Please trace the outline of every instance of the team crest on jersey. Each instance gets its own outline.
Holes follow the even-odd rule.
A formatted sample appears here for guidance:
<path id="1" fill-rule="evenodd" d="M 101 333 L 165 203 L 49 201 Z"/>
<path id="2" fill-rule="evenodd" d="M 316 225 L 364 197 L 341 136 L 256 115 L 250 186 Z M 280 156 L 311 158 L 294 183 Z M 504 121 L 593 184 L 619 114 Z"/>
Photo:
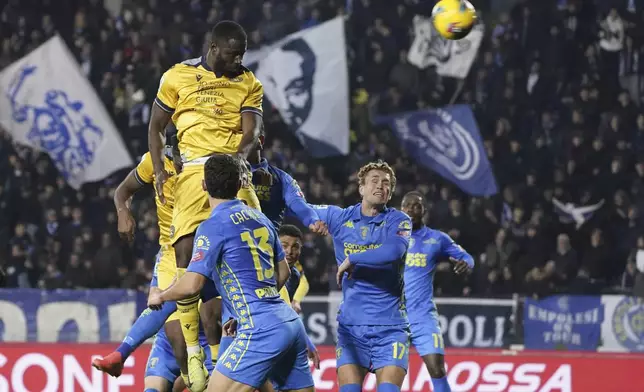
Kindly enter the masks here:
<path id="1" fill-rule="evenodd" d="M 409 221 L 408 220 L 404 220 L 399 224 L 397 234 L 400 236 L 406 237 L 410 237 L 411 233 L 411 225 Z"/>
<path id="2" fill-rule="evenodd" d="M 148 367 L 152 369 L 153 368 L 155 368 L 158 362 L 158 357 L 151 357 L 148 363 Z"/>
<path id="3" fill-rule="evenodd" d="M 172 238 L 174 237 L 175 233 L 175 228 L 172 224 L 169 229 L 169 237 Z"/>
<path id="4" fill-rule="evenodd" d="M 361 237 L 364 239 L 366 239 L 369 229 L 370 228 L 366 227 L 367 226 L 361 228 Z"/>
<path id="5" fill-rule="evenodd" d="M 206 251 L 209 249 L 210 245 L 209 239 L 205 236 L 204 235 L 200 235 L 196 238 L 195 243 L 195 249 L 199 250 Z"/>

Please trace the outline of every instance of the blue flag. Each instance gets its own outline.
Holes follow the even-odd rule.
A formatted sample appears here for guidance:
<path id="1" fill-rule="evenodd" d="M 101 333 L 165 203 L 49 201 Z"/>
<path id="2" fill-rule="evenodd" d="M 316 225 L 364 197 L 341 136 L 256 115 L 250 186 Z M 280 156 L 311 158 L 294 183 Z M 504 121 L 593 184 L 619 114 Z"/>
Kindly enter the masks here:
<path id="1" fill-rule="evenodd" d="M 579 350 L 596 350 L 600 343 L 601 337 L 601 327 L 604 317 L 604 310 L 600 296 L 554 296 L 539 300 L 526 298 L 524 308 L 524 344 L 527 349 L 539 349 L 543 350 L 556 349 Z"/>
<path id="2" fill-rule="evenodd" d="M 436 172 L 459 187 L 466 193 L 476 196 L 490 196 L 498 192 L 495 178 L 486 154 L 474 116 L 469 106 L 465 105 L 456 105 L 438 109 L 405 113 L 381 118 L 376 122 L 388 122 L 403 145 L 408 154 L 418 162 Z"/>

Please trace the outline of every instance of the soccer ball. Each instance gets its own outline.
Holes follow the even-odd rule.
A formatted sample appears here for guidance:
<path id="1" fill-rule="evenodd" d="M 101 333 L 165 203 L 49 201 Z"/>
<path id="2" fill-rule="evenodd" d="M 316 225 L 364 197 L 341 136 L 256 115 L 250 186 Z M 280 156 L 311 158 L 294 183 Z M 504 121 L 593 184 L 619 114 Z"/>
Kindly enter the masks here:
<path id="1" fill-rule="evenodd" d="M 475 9 L 469 1 L 465 0 L 440 0 L 434 7 L 432 11 L 432 21 L 435 28 L 440 35 L 445 38 L 451 40 L 458 40 L 467 36 L 472 29 L 475 23 L 477 18 Z"/>

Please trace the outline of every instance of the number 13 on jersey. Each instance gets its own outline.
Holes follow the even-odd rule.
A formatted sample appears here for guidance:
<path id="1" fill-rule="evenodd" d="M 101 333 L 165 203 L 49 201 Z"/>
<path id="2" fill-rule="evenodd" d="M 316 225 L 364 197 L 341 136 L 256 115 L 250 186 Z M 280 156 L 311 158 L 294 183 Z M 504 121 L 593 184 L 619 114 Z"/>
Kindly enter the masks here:
<path id="1" fill-rule="evenodd" d="M 270 234 L 267 227 L 261 227 L 252 231 L 252 236 L 250 232 L 244 232 L 240 234 L 241 240 L 249 246 L 250 251 L 257 274 L 257 279 L 260 281 L 264 281 L 274 277 L 274 264 L 273 260 L 274 256 L 273 248 L 271 244 L 269 244 Z M 266 266 L 269 268 L 264 268 Z"/>

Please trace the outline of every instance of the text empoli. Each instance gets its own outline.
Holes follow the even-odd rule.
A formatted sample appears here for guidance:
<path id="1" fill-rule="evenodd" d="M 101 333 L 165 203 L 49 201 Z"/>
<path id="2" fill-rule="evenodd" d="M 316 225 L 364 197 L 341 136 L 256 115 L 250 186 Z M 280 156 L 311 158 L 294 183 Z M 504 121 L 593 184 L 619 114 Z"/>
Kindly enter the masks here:
<path id="1" fill-rule="evenodd" d="M 371 244 L 367 245 L 357 244 L 345 242 L 343 245 L 344 247 L 344 255 L 345 257 L 350 255 L 351 254 L 360 253 L 364 252 L 368 250 L 375 249 L 379 248 L 382 244 Z"/>

